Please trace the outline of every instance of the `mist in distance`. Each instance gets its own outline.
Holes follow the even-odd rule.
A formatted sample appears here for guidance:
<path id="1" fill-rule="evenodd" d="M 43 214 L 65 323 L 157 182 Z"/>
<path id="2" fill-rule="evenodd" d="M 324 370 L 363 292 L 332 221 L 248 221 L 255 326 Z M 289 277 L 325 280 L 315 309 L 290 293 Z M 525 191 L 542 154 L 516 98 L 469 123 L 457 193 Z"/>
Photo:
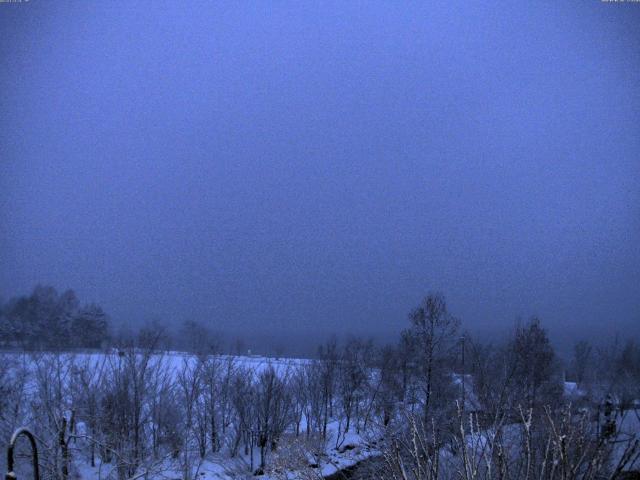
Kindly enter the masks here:
<path id="1" fill-rule="evenodd" d="M 442 2 L 406 6 L 392 3 L 255 4 L 227 5 L 194 2 L 54 4 L 34 1 L 0 6 L 0 275 L 1 299 L 29 294 L 37 283 L 75 290 L 82 301 L 99 303 L 117 325 L 140 325 L 155 319 L 176 327 L 186 320 L 199 321 L 232 339 L 240 335 L 315 346 L 318 335 L 355 333 L 381 338 L 405 328 L 408 314 L 428 291 L 444 292 L 452 313 L 471 331 L 488 337 L 512 329 L 515 319 L 538 315 L 557 343 L 640 334 L 640 29 L 640 8 L 597 1 L 490 5 Z"/>

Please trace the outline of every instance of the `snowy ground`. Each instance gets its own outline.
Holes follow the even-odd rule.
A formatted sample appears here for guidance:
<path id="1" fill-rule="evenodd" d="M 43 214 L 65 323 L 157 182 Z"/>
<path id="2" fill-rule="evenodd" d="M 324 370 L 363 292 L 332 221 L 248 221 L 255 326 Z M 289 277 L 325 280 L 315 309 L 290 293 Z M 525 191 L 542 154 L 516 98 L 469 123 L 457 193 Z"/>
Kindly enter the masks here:
<path id="1" fill-rule="evenodd" d="M 342 433 L 339 421 L 329 422 L 327 439 L 325 445 L 309 444 L 305 434 L 306 426 L 303 419 L 300 438 L 289 432 L 282 440 L 282 444 L 270 460 L 277 468 L 278 460 L 286 456 L 287 464 L 296 464 L 300 466 L 299 471 L 280 471 L 272 475 L 265 475 L 260 478 L 271 479 L 279 478 L 296 479 L 322 478 L 359 463 L 371 457 L 381 455 L 375 446 L 380 440 L 370 432 L 366 435 L 359 435 L 352 431 L 346 434 Z M 198 478 L 204 480 L 223 480 L 253 477 L 251 464 L 254 471 L 260 463 L 259 449 L 255 448 L 253 454 L 253 463 L 250 456 L 242 452 L 235 458 L 230 458 L 228 451 L 216 454 L 208 454 L 204 460 L 193 465 Z M 291 373 L 310 361 L 306 359 L 271 358 L 260 356 L 219 356 L 222 361 L 233 359 L 235 365 L 251 370 L 258 373 L 270 365 L 282 374 Z M 98 480 L 115 477 L 112 464 L 90 466 L 88 460 L 78 451 L 73 456 L 73 471 L 77 479 Z M 182 472 L 174 460 L 166 458 L 150 469 L 151 474 L 146 478 L 163 479 L 182 479 Z M 116 359 L 118 354 L 82 353 L 69 355 L 78 364 L 92 364 L 97 368 Z M 163 361 L 168 367 L 176 372 L 187 362 L 194 361 L 195 357 L 179 352 L 167 352 L 154 357 L 154 361 Z M 619 424 L 620 431 L 630 438 L 640 432 L 640 414 L 629 410 Z M 468 376 L 454 375 L 454 383 L 460 385 L 463 379 L 467 390 L 466 402 L 469 409 L 473 409 L 477 402 L 473 394 L 472 381 Z M 565 382 L 565 393 L 568 398 L 580 396 L 582 393 L 574 383 Z M 20 359 L 29 357 L 17 354 L 2 354 Z M 625 446 L 621 443 L 615 447 L 622 453 Z M 27 392 L 31 389 L 27 383 Z"/>
<path id="2" fill-rule="evenodd" d="M 303 419 L 299 438 L 291 432 L 283 438 L 276 454 L 270 454 L 269 463 L 278 463 L 278 456 L 297 456 L 301 471 L 282 471 L 274 475 L 266 474 L 260 478 L 268 479 L 283 478 L 291 479 L 304 478 L 322 478 L 354 465 L 374 455 L 379 455 L 378 451 L 370 445 L 368 440 L 352 431 L 345 434 L 341 429 L 342 425 L 337 421 L 330 422 L 327 427 L 327 438 L 325 444 L 319 446 L 317 442 L 312 445 L 307 445 L 306 430 L 306 423 Z M 243 452 L 231 459 L 227 450 L 217 454 L 208 454 L 204 460 L 197 459 L 192 467 L 197 473 L 197 478 L 204 480 L 222 480 L 244 478 L 254 478 L 251 467 L 255 471 L 260 463 L 259 448 L 255 447 L 253 453 L 253 464 L 250 456 Z M 308 359 L 274 358 L 259 356 L 233 356 L 219 355 L 221 361 L 233 360 L 235 366 L 247 369 L 257 373 L 270 366 L 283 375 L 290 374 L 308 362 Z M 72 473 L 77 479 L 98 480 L 116 477 L 114 464 L 108 463 L 101 464 L 98 458 L 95 467 L 91 467 L 89 460 L 85 458 L 87 449 L 80 439 L 77 444 L 72 446 Z M 144 475 L 145 479 L 182 479 L 182 473 L 176 459 L 165 458 L 156 464 L 148 466 L 149 475 Z M 111 354 L 97 353 L 84 353 L 62 354 L 71 359 L 78 365 L 91 365 L 98 370 L 110 362 L 117 361 L 117 352 Z M 154 356 L 153 361 L 161 361 L 176 374 L 185 362 L 195 361 L 195 357 L 181 352 L 166 352 Z M 8 356 L 21 361 L 29 361 L 29 355 L 18 353 L 6 353 L 2 356 Z M 31 380 L 24 386 L 27 396 L 35 386 Z M 81 421 L 76 427 L 78 432 L 82 433 L 84 426 Z M 194 458 L 199 457 L 194 452 Z"/>
<path id="3" fill-rule="evenodd" d="M 350 432 L 338 438 L 339 424 L 336 420 L 328 425 L 328 438 L 323 453 L 315 458 L 306 448 L 304 433 L 298 439 L 292 434 L 283 440 L 278 452 L 269 460 L 277 464 L 280 456 L 285 455 L 290 459 L 294 456 L 299 456 L 300 469 L 296 471 L 289 470 L 266 474 L 260 477 L 266 480 L 272 480 L 286 478 L 290 480 L 316 478 L 320 479 L 329 476 L 374 456 L 381 455 L 379 451 L 364 438 L 354 432 Z M 227 480 L 256 477 L 252 474 L 250 456 L 242 454 L 235 458 L 231 458 L 224 453 L 214 455 L 210 454 L 202 461 L 197 462 L 194 466 L 197 478 L 203 480 Z M 95 467 L 91 467 L 88 462 L 76 456 L 74 460 L 75 470 L 79 479 L 103 479 L 115 476 L 113 464 L 103 464 L 97 463 Z M 150 478 L 157 478 L 177 480 L 182 479 L 182 473 L 177 465 L 169 459 L 165 459 L 162 463 L 152 466 Z M 259 450 L 254 449 L 254 471 L 259 462 Z"/>

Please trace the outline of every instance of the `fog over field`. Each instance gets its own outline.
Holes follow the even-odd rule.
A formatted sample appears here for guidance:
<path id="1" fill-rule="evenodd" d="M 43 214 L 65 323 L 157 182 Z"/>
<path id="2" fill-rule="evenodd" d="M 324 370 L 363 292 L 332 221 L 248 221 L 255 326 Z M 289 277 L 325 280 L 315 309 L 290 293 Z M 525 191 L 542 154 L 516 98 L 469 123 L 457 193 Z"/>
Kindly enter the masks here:
<path id="1" fill-rule="evenodd" d="M 637 5 L 598 2 L 527 5 L 490 5 L 443 2 L 422 5 L 371 3 L 217 5 L 209 2 L 112 5 L 108 2 L 49 5 L 43 0 L 1 5 L 0 85 L 3 90 L 0 137 L 2 147 L 0 293 L 6 299 L 27 292 L 39 283 L 74 289 L 85 299 L 101 304 L 118 323 L 195 320 L 212 323 L 222 330 L 398 332 L 410 307 L 430 289 L 445 292 L 456 314 L 477 330 L 511 328 L 516 317 L 541 316 L 558 339 L 575 329 L 590 337 L 639 329 L 640 248 L 640 183 L 638 119 L 640 61 Z"/>
<path id="2" fill-rule="evenodd" d="M 517 2 L 349 1 L 148 2 L 0 0 L 0 446 L 13 444 L 12 433 L 22 426 L 35 435 L 42 480 L 173 480 L 369 478 L 403 480 L 628 479 L 640 475 L 640 1 L 601 0 Z M 28 469 L 28 447 L 20 433 L 16 452 L 18 480 L 38 475 Z"/>

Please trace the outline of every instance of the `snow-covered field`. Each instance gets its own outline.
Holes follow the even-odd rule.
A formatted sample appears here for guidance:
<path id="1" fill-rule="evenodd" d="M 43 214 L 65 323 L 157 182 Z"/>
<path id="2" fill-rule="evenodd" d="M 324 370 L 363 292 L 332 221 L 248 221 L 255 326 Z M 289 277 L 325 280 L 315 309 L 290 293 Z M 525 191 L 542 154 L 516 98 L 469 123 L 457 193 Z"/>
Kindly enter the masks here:
<path id="1" fill-rule="evenodd" d="M 371 433 L 359 435 L 355 431 L 343 432 L 344 424 L 336 419 L 329 421 L 327 427 L 326 440 L 320 441 L 318 435 L 307 436 L 307 419 L 302 415 L 299 437 L 295 435 L 292 425 L 288 427 L 279 442 L 278 449 L 270 455 L 270 473 L 266 473 L 260 478 L 323 478 L 380 453 L 370 444 Z M 118 351 L 108 353 L 89 353 L 37 354 L 5 353 L 0 355 L 6 363 L 24 366 L 29 373 L 24 384 L 24 402 L 38 395 L 37 362 L 58 359 L 63 366 L 62 381 L 68 383 L 75 369 L 84 367 L 97 373 L 112 367 L 120 361 Z M 223 480 L 250 477 L 260 463 L 259 448 L 253 448 L 252 452 L 242 449 L 232 459 L 228 448 L 223 447 L 216 453 L 209 452 L 201 460 L 195 452 L 192 468 L 194 478 L 205 480 Z M 85 421 L 79 420 L 75 426 L 76 437 L 71 444 L 71 472 L 77 479 L 96 480 L 117 478 L 117 468 L 115 462 L 103 463 L 97 455 L 92 467 L 88 457 L 89 442 L 83 437 L 89 433 Z M 215 357 L 221 366 L 233 365 L 234 370 L 256 376 L 272 367 L 280 377 L 289 377 L 311 361 L 307 359 L 271 358 L 260 356 L 235 356 L 219 355 Z M 150 357 L 150 365 L 161 365 L 164 372 L 168 372 L 175 383 L 186 365 L 193 367 L 198 360 L 196 356 L 179 352 L 164 352 Z M 180 479 L 184 476 L 179 460 L 168 455 L 156 461 L 145 464 L 148 478 Z M 293 464 L 300 466 L 297 472 L 288 467 Z M 64 412 L 68 419 L 71 412 Z M 278 469 L 278 463 L 286 466 Z"/>
<path id="2" fill-rule="evenodd" d="M 346 433 L 344 419 L 337 406 L 326 426 L 326 436 L 322 439 L 317 425 L 310 424 L 305 411 L 301 411 L 297 435 L 292 419 L 277 437 L 277 448 L 270 449 L 266 472 L 258 468 L 261 462 L 260 449 L 253 439 L 250 448 L 243 445 L 233 453 L 233 434 L 227 432 L 215 454 L 209 447 L 204 457 L 198 454 L 195 430 L 183 444 L 179 445 L 181 453 L 172 454 L 169 450 L 142 463 L 133 475 L 121 475 L 116 461 L 102 462 L 100 455 L 96 453 L 93 467 L 88 453 L 97 443 L 90 430 L 86 412 L 79 412 L 73 434 L 69 434 L 71 458 L 71 475 L 78 479 L 95 480 L 109 480 L 144 476 L 146 480 L 155 479 L 180 479 L 185 477 L 185 463 L 191 473 L 189 477 L 205 480 L 223 480 L 253 477 L 257 471 L 266 479 L 321 479 L 380 455 L 380 448 L 383 434 L 379 423 L 374 422 L 354 425 Z M 82 368 L 98 376 L 102 372 L 119 370 L 124 364 L 123 356 L 115 351 L 107 353 L 43 354 L 0 353 L 1 366 L 12 366 L 5 370 L 5 379 L 23 372 L 22 396 L 17 401 L 36 410 L 49 407 L 52 412 L 38 412 L 14 417 L 2 416 L 2 436 L 7 437 L 10 429 L 25 424 L 34 428 L 43 438 L 48 432 L 50 441 L 56 438 L 55 433 L 41 428 L 41 422 L 51 420 L 50 415 L 70 419 L 78 391 L 79 385 L 74 377 Z M 221 371 L 234 371 L 235 378 L 250 377 L 255 384 L 262 374 L 272 369 L 279 378 L 290 381 L 314 362 L 307 359 L 271 358 L 260 356 L 220 356 L 213 357 Z M 193 372 L 199 361 L 198 357 L 180 352 L 165 352 L 148 357 L 150 377 L 165 375 L 168 383 L 179 392 L 179 384 L 189 378 L 184 372 Z M 632 438 L 640 432 L 640 415 L 635 411 L 628 411 L 617 424 L 623 438 Z M 452 384 L 461 387 L 463 378 L 466 391 L 465 408 L 472 412 L 480 406 L 473 390 L 473 380 L 470 375 L 453 374 Z M 55 389 L 55 381 L 61 386 L 59 406 L 45 404 L 42 395 L 56 396 L 55 392 L 42 392 L 43 387 Z M 575 399 L 585 394 L 574 383 L 565 382 L 564 389 L 566 399 Z M 486 431 L 479 431 L 467 438 L 471 445 L 482 446 L 486 441 Z M 148 436 L 154 427 L 152 415 L 146 411 L 151 406 L 145 406 L 141 414 L 148 415 L 144 434 Z M 53 383 L 49 386 L 41 377 L 46 368 Z M 374 384 L 377 373 L 369 372 L 369 381 Z M 177 423 L 182 425 L 184 413 L 181 409 Z M 617 456 L 622 454 L 622 443 L 616 446 Z M 145 377 L 152 385 L 157 378 Z M 295 401 L 310 402 L 305 396 Z M 51 449 L 50 445 L 43 445 L 42 449 Z M 234 420 L 229 422 L 231 430 L 234 426 Z M 144 354 L 139 353 L 134 357 L 142 358 Z M 188 432 L 195 427 L 189 423 Z M 259 416 L 256 410 L 252 415 Z"/>
<path id="3" fill-rule="evenodd" d="M 291 470 L 284 470 L 274 474 L 266 474 L 259 477 L 268 480 L 282 478 L 293 479 L 323 478 L 355 465 L 372 457 L 380 455 L 379 451 L 360 435 L 351 432 L 343 436 L 339 447 L 334 446 L 335 440 L 339 434 L 339 422 L 335 421 L 328 424 L 328 440 L 323 453 L 315 456 L 310 454 L 304 443 L 304 438 L 298 439 L 292 436 L 283 439 L 283 444 L 279 448 L 288 455 L 305 457 L 308 464 L 297 471 Z M 235 458 L 231 458 L 225 453 L 209 455 L 195 466 L 196 478 L 204 480 L 229 480 L 254 477 L 250 472 L 251 459 L 248 455 L 240 454 Z M 113 464 L 102 464 L 98 461 L 95 467 L 91 467 L 89 463 L 81 459 L 76 458 L 74 462 L 79 479 L 97 480 L 111 477 L 115 473 Z M 158 472 L 156 478 L 175 479 L 182 479 L 181 469 L 176 467 L 175 463 L 168 460 L 162 464 L 154 466 L 153 470 Z M 253 461 L 256 466 L 259 461 L 259 455 L 256 450 Z"/>

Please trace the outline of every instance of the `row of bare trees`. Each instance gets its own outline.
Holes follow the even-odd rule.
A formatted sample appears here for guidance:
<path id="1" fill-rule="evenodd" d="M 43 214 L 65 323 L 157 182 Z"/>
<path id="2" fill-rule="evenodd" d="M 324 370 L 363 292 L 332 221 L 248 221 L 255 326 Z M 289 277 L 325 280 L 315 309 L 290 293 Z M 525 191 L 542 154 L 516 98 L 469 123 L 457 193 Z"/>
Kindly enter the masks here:
<path id="1" fill-rule="evenodd" d="M 211 354 L 169 354 L 158 349 L 162 342 L 162 332 L 141 332 L 139 342 L 105 354 L 30 353 L 4 355 L 0 372 L 2 438 L 6 441 L 13 429 L 22 424 L 32 427 L 41 443 L 42 469 L 48 477 L 66 480 L 76 463 L 82 462 L 96 469 L 101 477 L 127 479 L 171 469 L 180 472 L 185 479 L 195 478 L 204 459 L 209 455 L 239 458 L 248 471 L 266 471 L 272 453 L 278 450 L 284 436 L 300 439 L 315 445 L 315 454 L 321 454 L 329 441 L 341 442 L 327 426 L 337 418 L 341 434 L 364 428 L 367 422 L 373 422 L 377 406 L 370 374 L 372 344 L 353 339 L 340 348 L 334 341 L 323 347 L 321 358 L 315 360 L 271 363 Z"/>
<path id="2" fill-rule="evenodd" d="M 640 468 L 640 447 L 638 437 L 640 421 L 640 351 L 633 341 L 596 350 L 584 342 L 578 343 L 570 374 L 576 382 L 566 382 L 563 365 L 556 355 L 545 330 L 537 317 L 518 325 L 510 337 L 496 344 L 482 343 L 459 331 L 459 322 L 449 314 L 444 297 L 432 293 L 410 314 L 411 328 L 403 333 L 397 359 L 406 358 L 410 389 L 403 389 L 403 395 L 411 395 L 398 406 L 396 419 L 401 418 L 387 430 L 382 462 L 377 463 L 376 475 L 382 478 L 431 480 L 457 478 L 468 480 L 483 479 L 605 479 L 624 478 Z M 639 422 L 625 422 L 628 414 L 635 415 Z"/>
<path id="3" fill-rule="evenodd" d="M 612 478 L 635 464 L 637 449 L 633 436 L 625 437 L 626 447 L 620 452 L 620 428 L 605 435 L 604 422 L 624 423 L 624 415 L 639 415 L 633 402 L 640 398 L 640 356 L 634 343 L 608 348 L 597 355 L 587 344 L 578 344 L 571 375 L 576 377 L 577 387 L 567 393 L 560 363 L 539 320 L 535 319 L 518 326 L 511 337 L 495 345 L 481 343 L 460 331 L 460 322 L 450 314 L 443 296 L 429 295 L 409 316 L 409 325 L 396 344 L 379 347 L 356 337 L 341 343 L 331 339 L 319 348 L 315 360 L 273 361 L 215 354 L 216 342 L 192 324 L 192 354 L 166 353 L 165 332 L 157 325 L 142 329 L 136 339 L 104 354 L 8 353 L 0 360 L 0 434 L 5 441 L 16 426 L 31 425 L 42 445 L 42 467 L 48 478 L 67 480 L 78 465 L 88 465 L 100 477 L 122 480 L 152 477 L 166 471 L 178 472 L 184 480 L 195 479 L 207 457 L 250 473 L 306 470 L 317 476 L 312 466 L 328 461 L 327 450 L 342 450 L 352 433 L 375 445 L 381 455 L 375 464 L 378 478 L 429 479 L 465 478 Z M 609 415 L 601 408 L 606 397 L 609 402 Z"/>

